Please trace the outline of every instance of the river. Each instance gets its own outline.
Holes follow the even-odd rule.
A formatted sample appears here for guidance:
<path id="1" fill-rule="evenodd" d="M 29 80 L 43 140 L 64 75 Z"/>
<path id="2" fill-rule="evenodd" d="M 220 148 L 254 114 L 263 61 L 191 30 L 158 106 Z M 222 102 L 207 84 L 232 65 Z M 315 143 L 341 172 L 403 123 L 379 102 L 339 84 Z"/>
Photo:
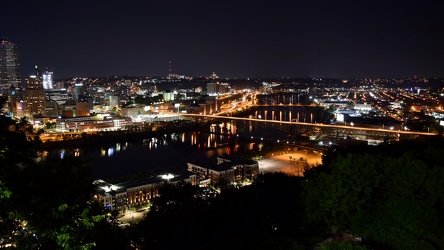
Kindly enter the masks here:
<path id="1" fill-rule="evenodd" d="M 147 138 L 140 138 L 140 140 L 135 142 L 120 142 L 93 148 L 60 149 L 51 151 L 49 154 L 54 157 L 63 157 L 70 154 L 86 159 L 91 160 L 92 168 L 92 178 L 97 179 L 116 179 L 123 176 L 140 174 L 147 170 L 159 168 L 175 171 L 184 170 L 187 168 L 187 162 L 191 162 L 203 160 L 208 160 L 225 154 L 232 155 L 237 155 L 241 154 L 246 155 L 262 155 L 262 148 L 267 149 L 267 147 L 287 137 L 287 132 L 261 126 L 251 126 L 242 128 L 238 128 L 234 125 L 229 123 L 211 125 L 209 131 L 213 133 L 206 133 L 195 131 L 167 134 L 159 137 Z M 274 113 L 274 108 L 267 113 Z"/>
<path id="2" fill-rule="evenodd" d="M 253 137 L 252 135 L 261 134 L 257 131 L 265 128 L 249 128 L 254 131 L 249 130 L 237 133 L 237 129 L 228 124 L 221 126 L 214 126 L 211 131 L 222 129 L 226 134 L 217 134 L 194 131 L 179 133 L 166 134 L 160 137 L 146 138 L 140 138 L 140 141 L 126 142 L 120 142 L 93 148 L 89 147 L 85 148 L 60 149 L 52 151 L 48 154 L 52 157 L 62 158 L 68 155 L 73 155 L 87 160 L 91 160 L 92 168 L 92 177 L 95 179 L 113 179 L 128 175 L 134 175 L 150 169 L 160 168 L 175 171 L 187 169 L 187 162 L 201 161 L 214 159 L 217 156 L 221 156 L 225 154 L 231 155 L 246 154 L 260 154 L 261 149 L 274 143 L 269 138 Z M 267 134 L 277 136 L 277 133 L 272 134 L 268 128 Z"/>

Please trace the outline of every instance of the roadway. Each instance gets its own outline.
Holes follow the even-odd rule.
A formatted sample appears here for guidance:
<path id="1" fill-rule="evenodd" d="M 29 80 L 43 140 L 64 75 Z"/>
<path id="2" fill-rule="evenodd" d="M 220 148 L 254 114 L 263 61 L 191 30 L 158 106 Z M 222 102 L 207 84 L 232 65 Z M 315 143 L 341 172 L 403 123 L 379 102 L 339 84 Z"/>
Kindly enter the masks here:
<path id="1" fill-rule="evenodd" d="M 438 133 L 423 132 L 403 130 L 396 130 L 376 128 L 361 127 L 355 126 L 351 126 L 331 124 L 313 123 L 299 122 L 295 122 L 275 120 L 269 120 L 250 118 L 237 117 L 227 116 L 209 115 L 191 114 L 186 114 L 182 113 L 178 116 L 189 117 L 197 117 L 204 118 L 221 119 L 234 120 L 247 121 L 269 123 L 273 123 L 293 125 L 299 125 L 315 127 L 319 128 L 336 129 L 352 130 L 359 131 L 380 132 L 396 134 L 409 135 L 421 135 L 428 136 L 437 135 Z"/>

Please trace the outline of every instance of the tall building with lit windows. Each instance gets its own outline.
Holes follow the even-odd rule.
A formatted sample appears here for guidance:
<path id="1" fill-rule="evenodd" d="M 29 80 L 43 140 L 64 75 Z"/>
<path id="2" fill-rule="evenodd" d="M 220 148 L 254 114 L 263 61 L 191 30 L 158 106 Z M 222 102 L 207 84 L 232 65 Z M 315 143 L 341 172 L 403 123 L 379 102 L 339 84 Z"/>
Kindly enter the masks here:
<path id="1" fill-rule="evenodd" d="M 21 79 L 19 58 L 19 54 L 17 46 L 13 43 L 9 42 L 7 38 L 1 38 L 0 49 L 0 94 L 6 95 L 12 85 L 19 87 L 21 86 Z"/>
<path id="2" fill-rule="evenodd" d="M 42 76 L 43 78 L 43 87 L 45 90 L 49 89 L 53 89 L 53 72 L 51 71 L 46 70 L 43 74 Z"/>
<path id="3" fill-rule="evenodd" d="M 217 93 L 216 90 L 216 83 L 214 82 L 208 82 L 207 85 L 207 94 L 211 95 L 215 95 Z"/>
<path id="4" fill-rule="evenodd" d="M 25 108 L 25 115 L 32 116 L 38 114 L 45 115 L 45 92 L 43 88 L 43 80 L 40 71 L 36 64 L 35 69 L 35 74 L 25 78 L 25 82 L 24 99 L 26 107 Z"/>

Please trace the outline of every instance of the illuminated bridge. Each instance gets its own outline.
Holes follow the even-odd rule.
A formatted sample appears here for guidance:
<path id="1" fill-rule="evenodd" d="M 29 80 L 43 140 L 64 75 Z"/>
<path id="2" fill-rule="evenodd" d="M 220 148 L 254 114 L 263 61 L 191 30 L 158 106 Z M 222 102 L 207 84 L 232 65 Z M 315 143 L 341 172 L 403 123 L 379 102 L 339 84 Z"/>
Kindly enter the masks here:
<path id="1" fill-rule="evenodd" d="M 218 122 L 227 122 L 235 124 L 239 127 L 253 126 L 257 126 L 261 125 L 281 130 L 293 135 L 300 134 L 317 134 L 317 136 L 344 137 L 350 136 L 351 137 L 371 138 L 378 139 L 390 137 L 391 138 L 416 138 L 422 136 L 435 136 L 439 133 L 420 132 L 416 131 L 387 129 L 368 126 L 368 127 L 345 125 L 339 125 L 316 123 L 297 122 L 293 121 L 271 120 L 226 116 L 210 115 L 188 114 L 180 114 L 181 119 L 188 119 L 197 122 L 207 122 L 211 121 Z"/>

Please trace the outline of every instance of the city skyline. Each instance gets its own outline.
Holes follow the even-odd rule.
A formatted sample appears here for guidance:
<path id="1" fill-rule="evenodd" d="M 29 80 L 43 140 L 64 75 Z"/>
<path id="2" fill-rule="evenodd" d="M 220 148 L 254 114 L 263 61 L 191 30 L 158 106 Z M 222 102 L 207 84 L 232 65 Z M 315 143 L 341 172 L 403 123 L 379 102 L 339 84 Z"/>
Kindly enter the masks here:
<path id="1" fill-rule="evenodd" d="M 442 56 L 444 52 L 442 30 L 444 22 L 440 16 L 441 8 L 436 0 L 400 4 L 363 1 L 356 3 L 318 1 L 313 3 L 297 2 L 291 5 L 274 1 L 270 3 L 191 3 L 175 2 L 141 3 L 132 1 L 120 5 L 102 1 L 42 5 L 37 2 L 25 4 L 13 1 L 2 4 L 6 11 L 0 18 L 3 27 L 0 36 L 6 37 L 17 46 L 20 52 L 21 76 L 31 75 L 35 65 L 53 70 L 55 78 L 122 75 L 135 76 L 165 76 L 171 73 L 195 77 L 208 76 L 215 72 L 222 78 L 298 77 L 343 78 L 406 78 L 415 76 L 422 77 L 444 77 Z"/>

